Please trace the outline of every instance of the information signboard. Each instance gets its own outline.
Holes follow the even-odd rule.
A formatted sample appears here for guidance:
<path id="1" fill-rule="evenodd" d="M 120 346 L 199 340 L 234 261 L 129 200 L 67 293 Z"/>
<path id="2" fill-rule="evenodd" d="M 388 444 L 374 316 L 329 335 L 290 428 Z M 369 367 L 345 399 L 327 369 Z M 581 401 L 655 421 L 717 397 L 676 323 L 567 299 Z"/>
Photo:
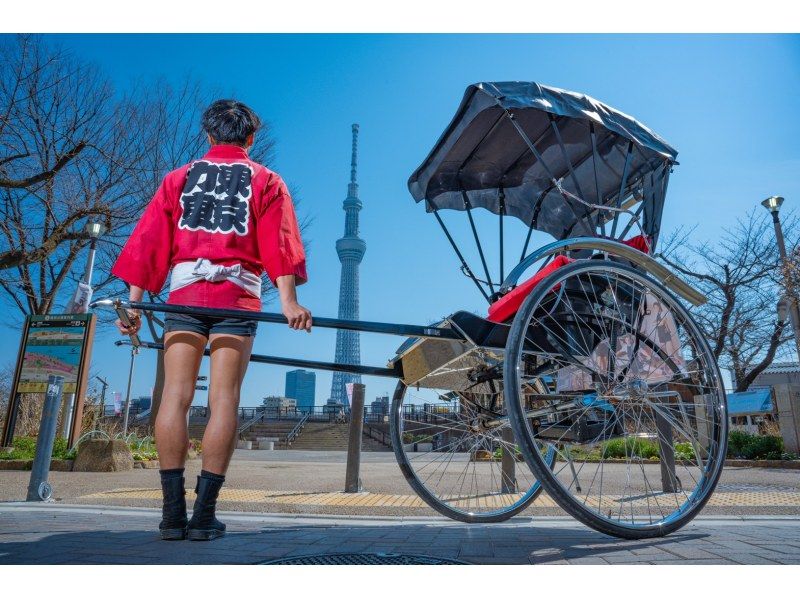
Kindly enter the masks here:
<path id="1" fill-rule="evenodd" d="M 72 394 L 76 397 L 70 431 L 70 444 L 75 441 L 75 436 L 80 430 L 80 416 L 83 406 L 83 396 L 85 392 L 94 328 L 95 318 L 94 314 L 64 314 L 60 315 L 29 315 L 25 321 L 5 426 L 2 437 L 3 446 L 10 444 L 13 437 L 20 394 L 44 394 L 47 390 L 47 380 L 50 375 L 62 376 L 65 400 L 70 400 Z"/>

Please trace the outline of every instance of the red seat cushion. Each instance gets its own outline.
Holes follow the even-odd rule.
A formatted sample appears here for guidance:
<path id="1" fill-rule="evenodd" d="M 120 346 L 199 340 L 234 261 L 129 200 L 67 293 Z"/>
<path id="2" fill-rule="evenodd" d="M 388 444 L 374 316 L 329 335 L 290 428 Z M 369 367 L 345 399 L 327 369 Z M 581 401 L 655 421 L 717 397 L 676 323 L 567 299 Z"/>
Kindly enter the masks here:
<path id="1" fill-rule="evenodd" d="M 506 321 L 514 316 L 524 300 L 538 283 L 547 276 L 556 270 L 565 265 L 574 261 L 573 259 L 561 255 L 554 258 L 552 262 L 537 272 L 534 276 L 518 286 L 508 293 L 496 301 L 489 308 L 487 320 L 500 323 Z"/>
<path id="2" fill-rule="evenodd" d="M 524 300 L 541 280 L 559 268 L 575 260 L 565 256 L 557 256 L 552 262 L 543 268 L 532 277 L 496 301 L 489 307 L 487 320 L 499 323 L 505 322 L 515 315 Z M 621 242 L 646 254 L 650 252 L 650 241 L 645 235 L 641 234 Z"/>
<path id="3" fill-rule="evenodd" d="M 621 242 L 646 254 L 650 254 L 650 239 L 644 235 L 641 234 L 626 240 L 624 240 Z"/>

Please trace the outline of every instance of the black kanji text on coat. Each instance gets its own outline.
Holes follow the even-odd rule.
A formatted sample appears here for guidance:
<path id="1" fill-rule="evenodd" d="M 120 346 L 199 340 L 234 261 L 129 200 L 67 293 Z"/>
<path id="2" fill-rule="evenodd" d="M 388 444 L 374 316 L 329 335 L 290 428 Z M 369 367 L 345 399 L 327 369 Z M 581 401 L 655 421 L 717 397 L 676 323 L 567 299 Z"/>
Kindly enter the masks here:
<path id="1" fill-rule="evenodd" d="M 248 235 L 249 201 L 252 195 L 252 172 L 249 166 L 243 163 L 223 164 L 201 160 L 194 163 L 188 173 L 180 200 L 182 209 L 179 228 L 191 230 L 203 230 L 213 233 Z"/>

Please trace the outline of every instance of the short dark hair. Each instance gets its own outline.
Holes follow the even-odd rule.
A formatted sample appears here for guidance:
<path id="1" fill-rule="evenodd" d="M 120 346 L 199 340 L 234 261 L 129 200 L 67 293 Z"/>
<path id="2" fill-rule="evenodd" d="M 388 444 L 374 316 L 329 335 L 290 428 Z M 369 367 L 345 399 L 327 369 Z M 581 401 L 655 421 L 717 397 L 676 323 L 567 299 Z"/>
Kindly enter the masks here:
<path id="1" fill-rule="evenodd" d="M 229 99 L 221 99 L 213 102 L 203 113 L 201 122 L 203 130 L 217 143 L 238 145 L 244 146 L 248 137 L 259 129 L 262 122 L 253 110 L 241 102 Z"/>

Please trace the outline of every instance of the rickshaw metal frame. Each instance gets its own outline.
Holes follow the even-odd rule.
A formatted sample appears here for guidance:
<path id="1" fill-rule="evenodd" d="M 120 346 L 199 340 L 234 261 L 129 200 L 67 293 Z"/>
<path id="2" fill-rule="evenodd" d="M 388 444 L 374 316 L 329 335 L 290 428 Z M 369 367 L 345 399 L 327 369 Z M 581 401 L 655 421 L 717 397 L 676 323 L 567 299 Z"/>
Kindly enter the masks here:
<path id="1" fill-rule="evenodd" d="M 542 259 L 558 253 L 581 250 L 594 250 L 610 254 L 630 261 L 658 279 L 667 287 L 696 307 L 707 303 L 707 297 L 702 293 L 675 275 L 666 267 L 650 256 L 638 250 L 616 240 L 593 237 L 574 237 L 553 242 L 535 250 L 521 261 L 509 274 L 500 287 L 500 293 L 507 292 L 516 284 L 523 273 L 533 264 Z"/>

